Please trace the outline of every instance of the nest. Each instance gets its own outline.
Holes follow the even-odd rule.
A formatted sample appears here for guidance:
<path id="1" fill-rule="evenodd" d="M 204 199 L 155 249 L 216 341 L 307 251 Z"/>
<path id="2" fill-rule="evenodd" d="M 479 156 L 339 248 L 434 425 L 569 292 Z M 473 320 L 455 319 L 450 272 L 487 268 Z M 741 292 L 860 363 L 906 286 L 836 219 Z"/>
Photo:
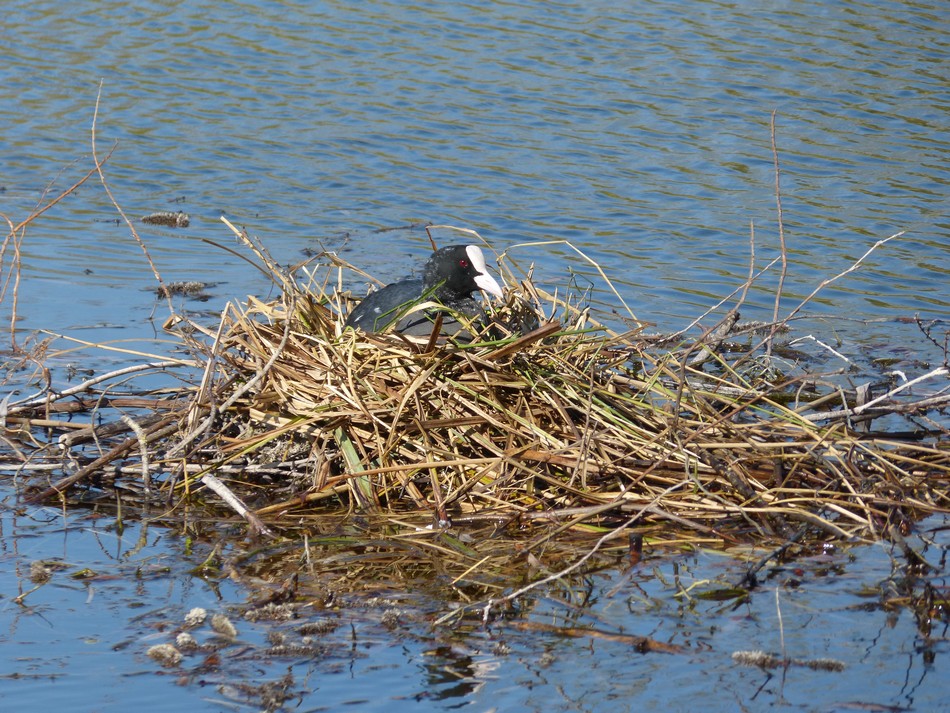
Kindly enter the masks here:
<path id="1" fill-rule="evenodd" d="M 195 357 L 177 364 L 201 375 L 199 384 L 161 395 L 125 394 L 123 403 L 112 386 L 90 401 L 91 385 L 83 391 L 92 417 L 83 437 L 71 430 L 23 459 L 32 463 L 58 446 L 77 464 L 74 472 L 31 493 L 33 501 L 77 492 L 105 492 L 119 480 L 146 500 L 162 491 L 164 499 L 216 505 L 203 486 L 211 488 L 263 532 L 293 526 L 310 512 L 380 513 L 424 525 L 488 521 L 515 530 L 544 523 L 553 534 L 568 528 L 620 532 L 635 525 L 735 541 L 754 536 L 776 539 L 880 537 L 907 520 L 947 507 L 950 452 L 939 433 L 868 433 L 857 421 L 885 413 L 920 413 L 945 407 L 945 401 L 900 402 L 897 394 L 859 405 L 841 392 L 806 389 L 807 378 L 778 377 L 760 364 L 766 339 L 750 336 L 748 348 L 734 352 L 735 314 L 697 338 L 671 343 L 647 337 L 631 313 L 628 332 L 613 331 L 591 317 L 587 304 L 545 292 L 505 254 L 499 263 L 509 298 L 493 315 L 499 324 L 523 323 L 525 309 L 540 317 L 537 330 L 465 343 L 356 332 L 341 326 L 352 297 L 339 289 L 354 268 L 332 255 L 322 255 L 323 269 L 302 268 L 287 274 L 258 243 L 241 234 L 281 291 L 279 299 L 227 306 L 216 329 L 177 316 L 167 325 Z M 59 401 L 50 394 L 9 407 L 7 427 L 15 420 L 25 432 L 46 429 Z M 136 415 L 101 420 L 107 409 L 134 406 Z"/>

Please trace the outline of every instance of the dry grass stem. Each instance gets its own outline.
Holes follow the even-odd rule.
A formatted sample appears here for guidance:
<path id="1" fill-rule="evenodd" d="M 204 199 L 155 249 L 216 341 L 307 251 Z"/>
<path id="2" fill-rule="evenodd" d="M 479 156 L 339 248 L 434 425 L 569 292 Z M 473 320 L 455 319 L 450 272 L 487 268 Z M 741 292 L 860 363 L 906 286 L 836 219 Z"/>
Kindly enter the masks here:
<path id="1" fill-rule="evenodd" d="M 5 405 L 6 423 L 23 431 L 56 428 L 50 416 L 66 396 L 83 396 L 95 420 L 81 429 L 64 425 L 54 445 L 18 451 L 30 466 L 67 448 L 79 468 L 31 494 L 34 502 L 92 486 L 94 475 L 117 465 L 146 483 L 167 499 L 192 499 L 211 486 L 260 532 L 298 529 L 310 513 L 339 508 L 445 527 L 474 516 L 518 527 L 548 523 L 527 547 L 542 547 L 560 533 L 594 527 L 600 534 L 595 550 L 632 525 L 735 541 L 751 535 L 785 541 L 804 525 L 815 538 L 874 538 L 895 518 L 917 518 L 932 509 L 932 492 L 945 489 L 950 470 L 950 454 L 940 436 L 883 437 L 853 428 L 850 419 L 868 414 L 917 415 L 946 406 L 944 387 L 925 397 L 906 398 L 912 387 L 946 381 L 947 369 L 935 368 L 859 405 L 841 391 L 805 395 L 798 380 L 774 382 L 745 368 L 756 355 L 726 351 L 736 324 L 735 315 L 666 351 L 635 331 L 616 334 L 592 318 L 586 305 L 570 296 L 556 297 L 508 267 L 510 250 L 501 265 L 509 296 L 494 314 L 501 324 L 517 310 L 529 309 L 548 318 L 529 334 L 472 343 L 442 343 L 390 334 L 368 335 L 341 328 L 351 298 L 337 287 L 349 266 L 337 256 L 322 255 L 322 265 L 283 271 L 257 240 L 228 224 L 282 291 L 279 299 L 228 305 L 214 329 L 177 316 L 167 327 L 193 355 L 193 359 L 150 361 L 92 379 L 62 392 L 49 390 Z M 190 370 L 197 387 L 183 386 L 142 405 L 134 420 L 104 417 L 120 403 L 114 385 L 139 372 Z M 845 407 L 826 410 L 831 396 Z M 126 464 L 139 452 L 139 470 Z"/>
<path id="2" fill-rule="evenodd" d="M 623 554 L 622 540 L 647 532 L 679 542 L 736 543 L 751 539 L 797 544 L 827 540 L 895 539 L 895 527 L 949 507 L 950 457 L 944 416 L 950 403 L 947 364 L 906 376 L 877 395 L 808 371 L 792 350 L 791 322 L 822 289 L 859 268 L 872 252 L 903 233 L 880 240 L 845 270 L 819 284 L 802 302 L 782 316 L 779 289 L 771 323 L 742 325 L 737 312 L 754 281 L 779 262 L 784 280 L 788 265 L 783 232 L 780 256 L 756 271 L 754 226 L 750 227 L 751 262 L 745 283 L 686 329 L 673 335 L 648 336 L 601 266 L 569 242 L 553 241 L 513 246 L 497 257 L 507 299 L 489 309 L 497 325 L 538 324 L 469 342 L 354 332 L 342 326 L 353 301 L 344 285 L 366 273 L 329 252 L 289 269 L 278 264 L 261 241 L 222 218 L 243 247 L 239 253 L 279 289 L 277 299 L 229 303 L 212 325 L 175 313 L 169 291 L 166 331 L 187 358 L 167 359 L 119 346 L 89 343 L 48 333 L 28 351 L 14 344 L 9 372 L 33 369 L 34 394 L 0 401 L 5 470 L 14 472 L 27 502 L 122 501 L 122 507 L 203 508 L 227 518 L 238 512 L 256 535 L 313 537 L 326 513 L 387 523 L 391 542 L 435 558 L 451 582 L 484 578 L 481 591 L 505 590 L 489 577 L 517 554 L 566 551 L 561 565 L 493 602 L 497 606 L 580 571 L 606 552 Z M 575 254 L 600 277 L 599 291 L 621 305 L 625 332 L 615 331 L 595 317 L 589 300 L 561 289 L 545 290 L 521 264 L 522 253 L 556 244 Z M 61 390 L 55 387 L 49 361 L 64 340 L 71 350 L 105 350 L 142 361 Z M 13 296 L 11 331 L 15 328 L 20 249 L 25 226 L 63 195 L 10 226 L 0 252 L 2 294 Z M 120 216 L 97 153 L 93 118 L 94 169 L 67 192 L 96 172 Z M 160 286 L 162 278 L 130 220 L 125 220 Z M 136 380 L 162 375 L 172 386 L 136 389 Z M 482 242 L 475 230 L 430 225 Z M 782 210 L 772 117 L 776 200 Z M 457 535 L 464 525 L 482 535 L 477 542 Z M 930 343 L 941 346 L 930 325 L 919 325 Z M 738 295 L 738 304 L 723 315 L 716 310 Z M 870 431 L 871 419 L 888 424 L 884 432 Z M 825 344 L 849 369 L 854 364 Z M 715 312 L 715 324 L 698 326 Z"/>

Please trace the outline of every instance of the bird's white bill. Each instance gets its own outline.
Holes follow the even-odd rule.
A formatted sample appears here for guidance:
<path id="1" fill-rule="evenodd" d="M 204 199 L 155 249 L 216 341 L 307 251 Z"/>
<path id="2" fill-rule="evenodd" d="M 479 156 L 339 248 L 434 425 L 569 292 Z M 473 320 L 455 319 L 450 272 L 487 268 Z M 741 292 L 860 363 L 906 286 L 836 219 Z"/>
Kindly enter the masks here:
<path id="1" fill-rule="evenodd" d="M 500 298 L 504 297 L 502 289 L 498 282 L 488 273 L 485 259 L 481 249 L 474 245 L 466 246 L 466 252 L 473 266 L 480 274 L 476 275 L 474 280 L 479 289 L 496 296 Z"/>

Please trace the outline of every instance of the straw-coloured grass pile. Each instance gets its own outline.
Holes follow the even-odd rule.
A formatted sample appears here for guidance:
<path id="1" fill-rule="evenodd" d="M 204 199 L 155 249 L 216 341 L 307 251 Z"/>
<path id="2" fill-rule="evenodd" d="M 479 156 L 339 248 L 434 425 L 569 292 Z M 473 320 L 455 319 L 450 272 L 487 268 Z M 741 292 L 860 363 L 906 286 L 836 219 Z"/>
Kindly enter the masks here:
<path id="1" fill-rule="evenodd" d="M 755 338 L 746 352 L 727 358 L 720 347 L 732 323 L 702 338 L 659 348 L 635 329 L 617 334 L 593 320 L 584 306 L 543 292 L 528 275 L 502 264 L 509 299 L 496 313 L 500 322 L 515 323 L 526 305 L 540 315 L 540 326 L 527 334 L 465 344 L 410 339 L 394 334 L 368 335 L 341 327 L 350 299 L 338 289 L 349 266 L 330 255 L 322 279 L 304 269 L 289 276 L 243 234 L 282 291 L 278 300 L 228 306 L 216 330 L 182 320 L 174 330 L 195 355 L 202 374 L 199 386 L 150 402 L 139 421 L 116 419 L 98 432 L 96 458 L 81 450 L 80 440 L 68 441 L 83 468 L 35 496 L 37 500 L 84 484 L 121 462 L 120 472 L 149 478 L 174 499 L 192 499 L 208 485 L 254 523 L 276 527 L 296 521 L 316 508 L 423 516 L 416 521 L 445 523 L 487 518 L 516 527 L 531 522 L 617 527 L 656 524 L 733 539 L 752 533 L 777 538 L 879 536 L 900 520 L 947 508 L 950 450 L 940 437 L 894 437 L 855 431 L 853 419 L 884 413 L 922 413 L 946 407 L 946 397 L 901 403 L 896 392 L 874 403 L 842 404 L 842 394 L 807 393 L 800 380 L 768 381 L 751 368 L 763 340 Z M 837 399 L 837 410 L 822 412 L 815 407 Z M 138 452 L 141 463 L 123 461 Z"/>
<path id="2" fill-rule="evenodd" d="M 214 338 L 203 343 L 206 377 L 189 407 L 172 464 L 187 473 L 245 474 L 229 482 L 265 519 L 278 524 L 316 507 L 376 512 L 419 512 L 443 522 L 489 517 L 514 524 L 549 519 L 560 522 L 658 522 L 731 537 L 748 530 L 781 538 L 800 537 L 803 530 L 840 537 L 878 535 L 898 518 L 946 508 L 950 452 L 941 440 L 914 441 L 863 434 L 851 428 L 848 407 L 829 416 L 802 399 L 800 383 L 776 385 L 744 374 L 751 354 L 725 361 L 710 338 L 670 350 L 651 347 L 637 329 L 618 335 L 592 320 L 585 308 L 543 293 L 526 274 L 519 281 L 507 267 L 508 301 L 496 314 L 501 322 L 529 304 L 542 316 L 540 328 L 526 335 L 469 344 L 437 343 L 390 334 L 372 335 L 341 329 L 346 298 L 327 286 L 330 273 L 349 267 L 335 258 L 321 286 L 305 288 L 279 271 L 259 245 L 257 251 L 282 286 L 282 298 L 269 303 L 251 300 L 246 308 L 229 307 Z M 267 472 L 269 486 L 260 490 L 254 473 Z"/>

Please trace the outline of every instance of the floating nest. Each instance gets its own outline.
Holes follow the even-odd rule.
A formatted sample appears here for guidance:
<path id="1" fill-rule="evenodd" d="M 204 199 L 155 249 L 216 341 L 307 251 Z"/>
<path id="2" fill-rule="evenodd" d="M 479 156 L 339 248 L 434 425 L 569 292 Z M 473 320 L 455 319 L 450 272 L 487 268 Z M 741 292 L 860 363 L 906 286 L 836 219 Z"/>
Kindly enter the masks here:
<path id="1" fill-rule="evenodd" d="M 733 311 L 717 328 L 689 339 L 649 337 L 632 313 L 624 316 L 628 331 L 615 332 L 594 319 L 586 302 L 543 291 L 507 252 L 498 267 L 508 288 L 506 305 L 494 308 L 498 324 L 522 323 L 525 309 L 540 317 L 537 330 L 467 343 L 343 330 L 343 319 L 354 300 L 339 288 L 361 272 L 332 254 L 287 273 L 274 262 L 260 244 L 241 232 L 257 263 L 280 288 L 278 299 L 228 305 L 215 327 L 176 314 L 166 325 L 191 355 L 188 359 L 149 361 L 59 392 L 49 387 L 36 396 L 6 404 L 6 451 L 16 457 L 27 499 L 34 501 L 106 501 L 120 493 L 125 502 L 233 508 L 262 533 L 292 530 L 314 513 L 339 512 L 387 517 L 418 527 L 490 523 L 496 533 L 588 531 L 607 537 L 647 531 L 733 542 L 763 537 L 776 542 L 897 536 L 906 523 L 949 506 L 950 457 L 945 428 L 924 416 L 947 408 L 946 388 L 913 402 L 899 386 L 873 399 L 830 387 L 820 390 L 808 374 L 778 374 L 774 368 L 780 324 L 742 327 Z M 193 383 L 159 391 L 128 387 L 134 372 L 183 371 Z M 869 431 L 870 418 L 926 420 L 884 432 Z M 947 369 L 926 375 L 945 384 Z"/>

